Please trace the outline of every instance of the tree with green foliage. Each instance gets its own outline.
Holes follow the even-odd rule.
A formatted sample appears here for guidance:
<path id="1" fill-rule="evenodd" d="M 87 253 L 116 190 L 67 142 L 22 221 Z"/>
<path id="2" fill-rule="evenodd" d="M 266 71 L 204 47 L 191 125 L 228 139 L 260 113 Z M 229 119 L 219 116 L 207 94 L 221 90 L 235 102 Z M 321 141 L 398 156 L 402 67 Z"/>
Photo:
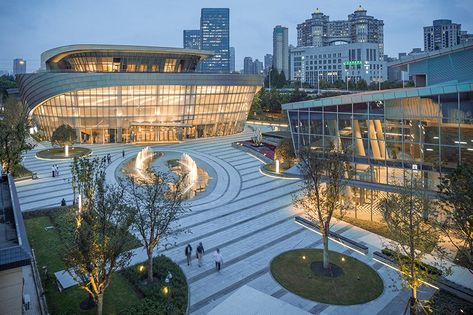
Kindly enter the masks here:
<path id="1" fill-rule="evenodd" d="M 7 99 L 8 95 L 7 90 L 12 88 L 16 88 L 17 86 L 17 84 L 15 79 L 13 76 L 9 76 L 5 75 L 4 76 L 0 76 L 0 99 L 1 97 L 0 103 L 1 103 Z"/>
<path id="2" fill-rule="evenodd" d="M 76 132 L 70 125 L 62 124 L 55 130 L 54 131 L 51 138 L 51 143 L 54 145 L 58 145 L 62 147 L 64 147 L 68 145 L 71 145 L 76 141 L 77 137 Z"/>
<path id="3" fill-rule="evenodd" d="M 0 160 L 2 169 L 4 173 L 10 173 L 14 174 L 16 166 L 20 165 L 22 156 L 23 153 L 33 148 L 33 146 L 27 143 L 28 131 L 28 111 L 26 106 L 22 103 L 17 101 L 15 97 L 9 96 L 6 101 L 1 115 L 0 124 Z"/>
<path id="4" fill-rule="evenodd" d="M 182 203 L 183 198 L 182 193 L 186 175 L 177 178 L 171 173 L 153 171 L 149 181 L 139 181 L 130 176 L 121 184 L 127 192 L 126 198 L 128 204 L 133 205 L 136 210 L 136 215 L 133 222 L 133 228 L 137 231 L 140 236 L 148 258 L 148 282 L 153 283 L 153 257 L 155 249 L 159 246 L 160 242 L 183 231 L 176 222 L 179 217 L 189 211 Z"/>
<path id="5" fill-rule="evenodd" d="M 425 282 L 431 280 L 434 275 L 427 269 L 422 267 L 422 260 L 433 251 L 441 258 L 443 251 L 439 244 L 439 231 L 437 227 L 438 212 L 431 199 L 427 194 L 421 179 L 416 177 L 412 169 L 410 176 L 406 175 L 401 183 L 398 183 L 398 191 L 392 193 L 388 193 L 386 197 L 382 198 L 379 203 L 379 208 L 390 232 L 391 238 L 390 246 L 394 251 L 396 262 L 400 271 L 399 274 L 403 282 L 403 286 L 411 291 L 411 295 L 406 308 L 408 307 L 411 315 L 417 314 L 428 310 L 428 303 L 421 301 L 417 298 L 417 289 Z"/>
<path id="6" fill-rule="evenodd" d="M 97 307 L 97 314 L 102 315 L 104 294 L 115 272 L 127 266 L 131 258 L 129 230 L 134 218 L 134 209 L 127 204 L 124 196 L 125 192 L 121 187 L 105 185 L 105 162 L 99 159 L 75 158 L 71 167 L 73 187 L 79 194 L 79 209 L 74 215 L 76 225 L 73 230 L 67 229 L 60 231 L 64 246 L 64 254 L 63 258 L 66 270 L 82 289 L 86 291 Z"/>
<path id="7" fill-rule="evenodd" d="M 286 168 L 288 168 L 292 166 L 296 157 L 294 151 L 293 143 L 292 138 L 283 138 L 279 143 L 275 150 L 275 154 L 274 155 L 275 159 L 279 160 L 282 165 Z"/>
<path id="8" fill-rule="evenodd" d="M 276 68 L 272 67 L 265 79 L 265 87 L 268 87 L 272 89 L 275 88 L 282 88 L 287 84 L 287 80 L 285 75 L 283 71 L 279 72 L 278 72 Z"/>
<path id="9" fill-rule="evenodd" d="M 461 164 L 452 173 L 442 178 L 439 187 L 439 204 L 446 218 L 445 222 L 442 225 L 443 234 L 447 236 L 458 251 L 457 257 L 461 257 L 464 265 L 473 274 L 473 166 L 469 164 Z"/>
<path id="10" fill-rule="evenodd" d="M 251 107 L 249 113 L 249 117 L 250 117 L 255 114 L 253 113 L 260 114 L 262 111 L 262 97 L 265 93 L 265 89 L 263 87 L 259 92 L 254 95 Z"/>
<path id="11" fill-rule="evenodd" d="M 363 91 L 368 90 L 368 86 L 366 81 L 364 79 L 360 79 L 356 81 L 355 88 L 356 90 Z"/>
<path id="12" fill-rule="evenodd" d="M 311 99 L 308 95 L 304 90 L 301 90 L 297 87 L 296 87 L 289 96 L 288 102 L 294 102 L 305 101 Z"/>
<path id="13" fill-rule="evenodd" d="M 314 224 L 319 226 L 323 241 L 323 268 L 326 270 L 330 268 L 329 247 L 330 223 L 335 211 L 339 210 L 342 215 L 345 209 L 348 201 L 344 198 L 346 187 L 346 176 L 350 177 L 351 173 L 347 152 L 336 148 L 322 151 L 313 149 L 309 146 L 300 148 L 298 155 L 300 163 L 299 168 L 303 178 L 303 191 L 301 195 L 296 196 L 295 205 L 303 210 L 307 216 Z"/>

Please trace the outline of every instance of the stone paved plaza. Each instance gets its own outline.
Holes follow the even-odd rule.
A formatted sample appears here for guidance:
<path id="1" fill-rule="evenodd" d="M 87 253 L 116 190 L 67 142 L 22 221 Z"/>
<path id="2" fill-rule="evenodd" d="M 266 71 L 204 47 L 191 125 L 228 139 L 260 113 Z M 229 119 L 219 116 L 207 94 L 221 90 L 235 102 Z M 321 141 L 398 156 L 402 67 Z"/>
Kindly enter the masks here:
<path id="1" fill-rule="evenodd" d="M 273 279 L 269 272 L 270 261 L 278 254 L 291 249 L 307 247 L 322 248 L 321 237 L 295 223 L 293 218 L 298 214 L 292 206 L 293 194 L 300 189 L 300 181 L 273 178 L 262 175 L 259 170 L 262 163 L 251 155 L 231 147 L 232 142 L 251 138 L 252 133 L 249 129 L 242 134 L 226 137 L 189 140 L 184 144 L 151 146 L 156 151 L 173 151 L 184 152 L 207 163 L 217 173 L 216 184 L 211 192 L 188 202 L 192 211 L 180 220 L 181 225 L 188 228 L 190 233 L 183 234 L 168 242 L 178 245 L 162 252 L 177 262 L 185 272 L 190 286 L 190 314 L 206 314 L 240 288 L 246 285 L 313 314 L 398 314 L 403 312 L 408 293 L 400 289 L 400 282 L 395 271 L 372 260 L 371 253 L 383 246 L 383 240 L 378 236 L 342 222 L 335 223 L 333 229 L 344 236 L 364 243 L 371 249 L 368 256 L 361 255 L 333 242 L 330 243 L 330 248 L 357 258 L 372 266 L 384 280 L 385 290 L 379 298 L 363 305 L 347 306 L 326 305 L 307 300 L 288 292 Z M 27 168 L 38 174 L 39 179 L 18 182 L 17 187 L 23 212 L 59 206 L 61 199 L 65 198 L 69 205 L 72 201 L 72 193 L 69 181 L 70 176 L 69 161 L 58 161 L 60 178 L 51 178 L 51 167 L 54 162 L 35 159 L 35 152 L 42 148 L 38 147 L 27 154 L 24 163 Z M 114 158 L 107 170 L 107 180 L 114 183 L 116 169 L 126 159 L 135 156 L 143 146 L 115 144 L 87 146 L 93 150 L 93 155 L 102 156 L 110 152 Z M 195 248 L 201 240 L 206 250 L 205 265 L 199 268 L 196 260 L 189 268 L 185 262 L 184 247 L 188 242 Z M 215 272 L 212 255 L 215 248 L 220 248 L 224 261 L 221 273 Z M 142 249 L 135 249 L 134 263 L 144 261 L 146 256 Z M 421 287 L 419 294 L 420 298 L 431 295 L 434 290 L 428 287 Z M 122 159 L 122 150 L 126 151 L 126 158 Z"/>

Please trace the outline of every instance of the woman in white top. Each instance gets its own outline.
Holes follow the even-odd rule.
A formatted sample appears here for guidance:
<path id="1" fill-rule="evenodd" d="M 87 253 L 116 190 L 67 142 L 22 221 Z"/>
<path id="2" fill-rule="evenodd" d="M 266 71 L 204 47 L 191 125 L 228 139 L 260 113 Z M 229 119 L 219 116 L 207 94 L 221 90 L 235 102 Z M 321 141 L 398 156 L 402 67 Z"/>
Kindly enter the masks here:
<path id="1" fill-rule="evenodd" d="M 217 248 L 216 252 L 214 253 L 214 257 L 216 268 L 217 271 L 219 272 L 223 263 L 223 259 L 220 253 L 220 250 Z"/>

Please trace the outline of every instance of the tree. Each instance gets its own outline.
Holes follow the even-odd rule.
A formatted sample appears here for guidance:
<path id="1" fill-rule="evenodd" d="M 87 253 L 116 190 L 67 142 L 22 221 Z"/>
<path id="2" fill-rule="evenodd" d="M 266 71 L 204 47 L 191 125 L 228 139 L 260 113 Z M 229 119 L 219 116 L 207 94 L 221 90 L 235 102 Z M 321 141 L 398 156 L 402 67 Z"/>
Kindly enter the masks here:
<path id="1" fill-rule="evenodd" d="M 110 186 L 105 184 L 105 163 L 98 159 L 79 158 L 74 160 L 72 167 L 72 174 L 73 188 L 79 192 L 79 209 L 74 215 L 76 225 L 74 230 L 61 230 L 65 251 L 63 258 L 67 272 L 77 281 L 79 286 L 86 291 L 97 306 L 97 314 L 102 314 L 104 293 L 109 285 L 114 272 L 127 266 L 132 255 L 128 250 L 130 246 L 129 230 L 134 216 L 134 211 L 126 203 L 124 197 L 124 190 L 117 186 Z"/>
<path id="2" fill-rule="evenodd" d="M 12 76 L 2 75 L 4 76 L 0 76 L 0 105 L 8 96 L 7 89 L 16 88 L 17 86 L 17 84 L 15 78 Z"/>
<path id="3" fill-rule="evenodd" d="M 348 160 L 348 155 L 346 151 L 335 147 L 326 151 L 319 151 L 312 149 L 308 146 L 300 149 L 298 155 L 300 162 L 300 169 L 304 182 L 302 195 L 296 199 L 296 205 L 303 210 L 310 220 L 319 226 L 323 241 L 323 268 L 328 270 L 330 261 L 329 257 L 328 240 L 330 232 L 330 224 L 334 211 L 339 210 L 343 212 L 345 206 L 343 196 L 346 189 L 346 183 L 345 179 L 350 176 L 351 172 Z"/>
<path id="4" fill-rule="evenodd" d="M 292 166 L 294 159 L 295 161 L 295 156 L 292 138 L 286 138 L 281 140 L 275 150 L 275 154 L 274 155 L 275 159 L 279 160 L 282 164 L 288 167 Z"/>
<path id="5" fill-rule="evenodd" d="M 360 90 L 363 91 L 368 89 L 368 87 L 367 82 L 363 79 L 358 79 L 360 80 L 356 81 L 356 90 Z"/>
<path id="6" fill-rule="evenodd" d="M 391 246 L 394 250 L 403 285 L 411 291 L 411 296 L 408 303 L 410 314 L 417 314 L 419 309 L 426 307 L 417 298 L 417 289 L 425 281 L 430 280 L 433 275 L 426 268 L 422 268 L 422 260 L 428 254 L 434 251 L 439 255 L 443 252 L 439 245 L 439 234 L 436 225 L 438 217 L 438 211 L 427 194 L 421 179 L 416 178 L 411 170 L 411 179 L 406 175 L 403 180 L 399 185 L 398 191 L 394 193 L 388 193 L 386 197 L 379 202 L 379 207 L 391 235 L 392 241 Z"/>
<path id="7" fill-rule="evenodd" d="M 311 99 L 305 91 L 301 90 L 297 87 L 292 91 L 292 92 L 289 97 L 289 102 L 294 102 L 305 101 Z"/>
<path id="8" fill-rule="evenodd" d="M 180 216 L 188 211 L 182 204 L 182 191 L 185 180 L 185 176 L 176 179 L 172 173 L 153 171 L 154 174 L 149 182 L 139 182 L 131 177 L 128 177 L 122 184 L 128 192 L 127 197 L 128 203 L 134 206 L 136 210 L 136 216 L 134 220 L 133 227 L 140 235 L 148 257 L 148 281 L 153 282 L 153 253 L 161 241 L 180 232 L 179 226 L 175 223 Z"/>
<path id="9" fill-rule="evenodd" d="M 439 201 L 443 214 L 445 214 L 446 220 L 442 226 L 443 234 L 447 236 L 453 245 L 457 248 L 459 256 L 463 258 L 469 271 L 473 274 L 473 181 L 473 166 L 468 164 L 464 164 L 458 166 L 452 173 L 442 178 L 439 188 Z"/>
<path id="10" fill-rule="evenodd" d="M 254 115 L 252 114 L 256 113 L 258 114 L 262 112 L 262 95 L 265 94 L 265 90 L 263 87 L 259 92 L 255 94 L 253 99 L 249 114 L 249 116 Z"/>
<path id="11" fill-rule="evenodd" d="M 33 146 L 27 143 L 26 140 L 28 136 L 28 111 L 26 106 L 22 103 L 17 101 L 15 97 L 9 96 L 6 101 L 0 121 L 0 161 L 3 172 L 8 173 L 10 172 L 14 174 L 16 165 L 17 167 L 21 162 L 21 158 L 23 153 L 33 148 Z"/>
<path id="12" fill-rule="evenodd" d="M 55 130 L 54 131 L 52 135 L 51 140 L 52 145 L 58 145 L 62 147 L 64 147 L 68 145 L 72 145 L 76 140 L 77 136 L 75 131 L 70 125 L 62 124 Z"/>

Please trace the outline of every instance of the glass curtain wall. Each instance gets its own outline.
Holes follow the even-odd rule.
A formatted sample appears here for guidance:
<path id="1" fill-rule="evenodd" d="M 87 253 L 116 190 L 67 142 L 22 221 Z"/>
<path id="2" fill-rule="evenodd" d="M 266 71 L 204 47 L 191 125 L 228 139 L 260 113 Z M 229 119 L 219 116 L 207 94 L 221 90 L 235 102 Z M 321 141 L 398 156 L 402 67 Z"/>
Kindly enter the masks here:
<path id="1" fill-rule="evenodd" d="M 167 85 L 159 86 L 147 85 L 145 86 L 121 86 L 73 91 L 56 96 L 44 102 L 34 109 L 32 117 L 35 123 L 49 136 L 60 124 L 67 124 L 75 128 L 81 142 L 97 143 L 114 142 L 179 141 L 189 138 L 228 135 L 242 131 L 254 95 L 260 87 L 253 86 L 189 86 Z"/>
<path id="2" fill-rule="evenodd" d="M 447 172 L 462 162 L 473 162 L 473 92 L 466 92 L 420 97 L 405 98 L 386 101 L 346 104 L 288 111 L 295 147 L 308 146 L 314 149 L 323 150 L 340 147 L 350 150 L 355 174 L 353 179 L 368 182 L 395 185 L 401 181 L 406 170 L 417 169 L 427 188 L 435 190 L 439 182 L 439 172 Z"/>

